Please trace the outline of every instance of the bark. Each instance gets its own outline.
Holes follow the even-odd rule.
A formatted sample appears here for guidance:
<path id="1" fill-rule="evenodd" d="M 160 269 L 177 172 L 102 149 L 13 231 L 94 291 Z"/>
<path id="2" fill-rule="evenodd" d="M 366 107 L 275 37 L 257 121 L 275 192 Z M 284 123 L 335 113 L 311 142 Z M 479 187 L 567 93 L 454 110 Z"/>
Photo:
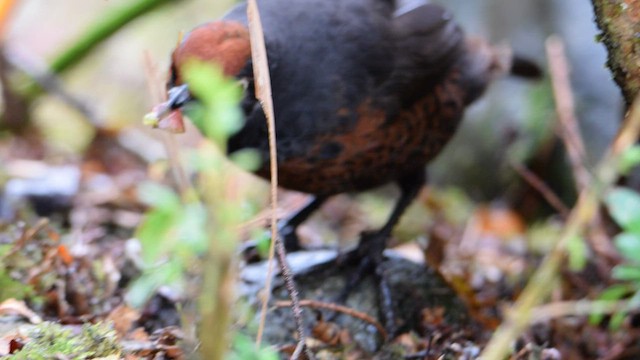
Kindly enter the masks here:
<path id="1" fill-rule="evenodd" d="M 640 88 L 640 0 L 592 0 L 594 7 L 597 23 L 602 32 L 598 39 L 606 46 L 609 54 L 607 64 L 613 74 L 615 80 L 622 91 L 627 105 L 631 104 L 636 97 Z"/>

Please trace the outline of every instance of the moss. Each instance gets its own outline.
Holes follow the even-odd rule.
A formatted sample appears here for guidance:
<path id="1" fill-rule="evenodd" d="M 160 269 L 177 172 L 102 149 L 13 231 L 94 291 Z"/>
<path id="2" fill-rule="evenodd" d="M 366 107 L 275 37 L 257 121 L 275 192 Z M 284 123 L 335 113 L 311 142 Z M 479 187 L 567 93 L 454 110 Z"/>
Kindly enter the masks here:
<path id="1" fill-rule="evenodd" d="M 29 340 L 21 350 L 9 358 L 19 360 L 17 359 L 41 360 L 59 358 L 88 359 L 113 355 L 120 356 L 122 350 L 117 340 L 116 334 L 110 325 L 102 323 L 94 324 L 85 324 L 82 328 L 79 334 L 74 334 L 70 329 L 58 324 L 46 322 L 37 326 L 28 332 L 28 336 Z"/>

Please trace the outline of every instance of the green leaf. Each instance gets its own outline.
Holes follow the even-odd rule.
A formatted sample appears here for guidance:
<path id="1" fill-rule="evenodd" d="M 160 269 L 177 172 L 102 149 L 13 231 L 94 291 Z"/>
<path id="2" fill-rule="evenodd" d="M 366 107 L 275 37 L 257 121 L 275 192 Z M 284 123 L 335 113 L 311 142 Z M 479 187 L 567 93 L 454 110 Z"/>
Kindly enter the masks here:
<path id="1" fill-rule="evenodd" d="M 631 289 L 628 285 L 624 284 L 616 284 L 609 287 L 602 292 L 598 298 L 600 300 L 605 300 L 616 301 L 622 299 L 626 295 L 630 293 Z"/>
<path id="2" fill-rule="evenodd" d="M 253 237 L 256 245 L 256 248 L 261 257 L 266 258 L 268 257 L 270 247 L 271 243 L 271 231 L 261 231 L 261 233 Z"/>
<path id="3" fill-rule="evenodd" d="M 136 237 L 140 240 L 143 250 L 142 256 L 146 266 L 149 266 L 155 263 L 163 252 L 167 250 L 165 247 L 167 236 L 171 233 L 176 221 L 176 216 L 173 212 L 169 212 L 156 210 L 148 212 L 136 232 Z"/>
<path id="4" fill-rule="evenodd" d="M 181 248 L 176 250 L 184 250 L 188 258 L 200 255 L 206 251 L 208 247 L 207 218 L 206 208 L 199 203 L 192 203 L 184 207 L 178 221 L 177 230 L 179 243 L 175 245 Z"/>
<path id="5" fill-rule="evenodd" d="M 610 213 L 614 220 L 624 229 L 631 232 L 636 232 L 640 233 L 640 194 L 630 189 L 622 187 L 617 187 L 608 193 L 605 200 Z"/>
<path id="6" fill-rule="evenodd" d="M 640 304 L 640 291 L 636 291 L 633 295 L 629 300 L 629 304 L 628 305 L 629 309 L 631 309 L 638 308 L 638 307 Z"/>
<path id="7" fill-rule="evenodd" d="M 630 287 L 625 284 L 617 284 L 611 286 L 603 291 L 598 298 L 598 300 L 615 302 L 620 300 L 626 296 L 630 291 Z M 589 322 L 592 324 L 597 324 L 601 323 L 604 318 L 605 313 L 601 312 L 593 312 L 589 317 Z"/>
<path id="8" fill-rule="evenodd" d="M 137 189 L 139 199 L 146 204 L 153 207 L 169 210 L 179 208 L 181 205 L 180 199 L 173 189 L 166 186 L 151 182 L 143 182 Z"/>
<path id="9" fill-rule="evenodd" d="M 254 342 L 248 336 L 241 334 L 235 334 L 233 341 L 232 353 L 226 357 L 230 360 L 276 360 L 279 358 L 276 352 L 269 348 L 257 348 Z"/>
<path id="10" fill-rule="evenodd" d="M 233 153 L 229 156 L 231 161 L 241 168 L 247 171 L 254 171 L 259 169 L 262 164 L 262 160 L 259 154 L 256 150 L 252 149 L 243 149 Z"/>
<path id="11" fill-rule="evenodd" d="M 133 307 L 138 308 L 142 307 L 155 293 L 160 286 L 174 286 L 179 285 L 182 280 L 184 269 L 183 265 L 178 261 L 174 261 L 170 260 L 162 264 L 151 269 L 146 270 L 143 274 L 130 285 L 125 296 L 125 301 Z"/>
<path id="12" fill-rule="evenodd" d="M 131 306 L 135 308 L 140 308 L 149 300 L 152 295 L 158 288 L 161 284 L 156 283 L 153 277 L 148 274 L 144 274 L 136 279 L 129 287 L 125 296 L 125 301 Z"/>
<path id="13" fill-rule="evenodd" d="M 627 316 L 627 312 L 626 311 L 622 311 L 614 314 L 612 316 L 609 323 L 609 328 L 613 330 L 619 330 L 622 325 L 626 316 Z"/>
<path id="14" fill-rule="evenodd" d="M 630 233 L 622 233 L 614 236 L 614 244 L 622 256 L 626 259 L 630 261 L 635 263 L 640 264 L 640 234 Z"/>
<path id="15" fill-rule="evenodd" d="M 238 105 L 242 96 L 241 89 L 237 82 L 225 77 L 221 68 L 196 61 L 190 61 L 184 67 L 185 78 L 194 96 L 199 99 L 203 107 L 203 115 L 193 123 L 208 138 L 216 142 L 221 148 L 226 149 L 226 141 L 228 137 L 239 130 L 242 125 L 242 114 Z"/>
<path id="16" fill-rule="evenodd" d="M 640 267 L 636 266 L 624 265 L 619 265 L 614 267 L 612 271 L 612 277 L 618 280 L 625 281 L 634 281 L 636 282 L 640 281 Z"/>
<path id="17" fill-rule="evenodd" d="M 620 172 L 623 174 L 627 174 L 635 167 L 640 164 L 640 145 L 636 145 L 626 150 L 622 155 L 620 162 Z"/>

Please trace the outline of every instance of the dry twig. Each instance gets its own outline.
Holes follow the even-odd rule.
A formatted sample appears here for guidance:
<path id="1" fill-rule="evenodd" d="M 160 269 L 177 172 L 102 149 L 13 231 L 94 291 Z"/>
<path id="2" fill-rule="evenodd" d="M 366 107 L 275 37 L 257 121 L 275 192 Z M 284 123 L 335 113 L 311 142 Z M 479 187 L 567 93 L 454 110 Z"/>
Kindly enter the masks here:
<path id="1" fill-rule="evenodd" d="M 552 207 L 556 209 L 560 215 L 564 220 L 568 217 L 570 210 L 562 201 L 539 177 L 524 166 L 518 163 L 512 162 L 511 165 L 518 174 L 531 186 L 539 192 Z"/>
<path id="2" fill-rule="evenodd" d="M 622 311 L 629 311 L 634 309 L 629 301 L 610 301 L 606 300 L 598 301 L 580 300 L 578 301 L 568 301 L 554 302 L 536 307 L 532 311 L 532 323 L 542 323 L 557 318 L 568 316 L 586 316 L 594 314 L 611 314 Z"/>
<path id="3" fill-rule="evenodd" d="M 249 21 L 249 28 L 250 34 L 256 97 L 260 102 L 267 118 L 269 138 L 271 189 L 271 208 L 274 215 L 277 211 L 277 186 L 278 182 L 277 169 L 276 134 L 274 109 L 272 96 L 271 85 L 265 41 L 256 0 L 249 0 L 247 4 L 247 14 Z M 306 339 L 298 292 L 290 269 L 287 263 L 284 245 L 278 234 L 278 229 L 275 216 L 271 216 L 271 234 L 272 240 L 269 253 L 269 269 L 265 286 L 266 295 L 263 301 L 261 317 L 256 343 L 260 344 L 263 332 L 266 315 L 267 305 L 271 291 L 271 280 L 273 276 L 272 260 L 276 251 L 282 275 L 292 303 L 292 310 L 296 324 L 298 339 L 298 345 L 291 359 L 297 359 L 305 348 Z M 305 353 L 310 360 L 314 357 L 308 349 Z"/>
<path id="4" fill-rule="evenodd" d="M 570 70 L 567 61 L 562 41 L 558 37 L 552 36 L 547 40 L 546 45 L 548 60 L 549 64 L 558 120 L 558 126 L 557 130 L 564 143 L 572 169 L 578 191 L 581 192 L 590 182 L 591 176 L 585 165 L 585 147 L 579 129 L 574 110 L 574 97 L 571 89 L 570 76 Z"/>
<path id="5" fill-rule="evenodd" d="M 162 132 L 160 136 L 165 147 L 172 172 L 180 191 L 182 197 L 191 196 L 193 187 L 180 160 L 178 146 L 174 134 L 167 132 Z M 158 72 L 157 67 L 148 51 L 144 51 L 144 68 L 149 92 L 152 98 L 152 102 L 157 104 L 166 101 L 167 93 L 161 90 L 164 88 L 163 82 L 158 76 Z"/>
<path id="6" fill-rule="evenodd" d="M 315 309 L 324 309 L 342 313 L 361 320 L 373 325 L 383 338 L 383 342 L 387 340 L 388 335 L 382 324 L 372 317 L 367 314 L 339 304 L 323 302 L 314 300 L 300 300 L 300 307 L 307 307 Z M 279 301 L 275 303 L 275 307 L 289 307 L 293 304 L 289 301 Z"/>
<path id="7" fill-rule="evenodd" d="M 574 97 L 571 89 L 570 76 L 570 71 L 562 40 L 555 36 L 551 36 L 546 43 L 547 53 L 559 125 L 558 132 L 565 145 L 571 165 L 578 193 L 582 192 L 593 178 L 585 165 L 585 146 L 578 125 L 574 109 Z M 589 239 L 593 249 L 605 259 L 616 258 L 616 253 L 603 229 L 602 217 L 597 212 L 589 228 L 590 234 Z"/>

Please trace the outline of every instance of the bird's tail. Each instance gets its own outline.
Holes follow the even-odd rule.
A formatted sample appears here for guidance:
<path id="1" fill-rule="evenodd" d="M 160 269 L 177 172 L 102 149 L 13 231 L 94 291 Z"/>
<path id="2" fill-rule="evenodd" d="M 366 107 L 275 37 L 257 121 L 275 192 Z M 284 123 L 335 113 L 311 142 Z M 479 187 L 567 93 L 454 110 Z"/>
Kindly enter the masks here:
<path id="1" fill-rule="evenodd" d="M 539 65 L 533 61 L 524 57 L 514 54 L 512 57 L 510 72 L 511 75 L 517 76 L 522 78 L 535 80 L 543 78 L 543 72 Z"/>
<path id="2" fill-rule="evenodd" d="M 521 77 L 527 79 L 538 79 L 542 77 L 543 73 L 539 66 L 535 62 L 513 54 L 511 47 L 504 45 L 491 45 L 483 39 L 474 37 L 469 37 L 466 44 L 467 52 L 463 68 L 467 75 L 463 78 L 468 79 L 466 86 L 468 90 L 466 99 L 467 103 L 471 103 L 483 93 L 487 85 L 493 80 L 499 77 L 510 75 Z"/>
<path id="3" fill-rule="evenodd" d="M 498 76 L 511 75 L 527 79 L 540 79 L 543 75 L 542 69 L 533 61 L 513 53 L 511 47 L 505 44 L 491 45 L 482 39 L 474 38 L 470 38 L 467 43 L 467 46 L 476 57 L 476 59 L 485 59 L 479 63 L 484 63 L 492 77 Z"/>

